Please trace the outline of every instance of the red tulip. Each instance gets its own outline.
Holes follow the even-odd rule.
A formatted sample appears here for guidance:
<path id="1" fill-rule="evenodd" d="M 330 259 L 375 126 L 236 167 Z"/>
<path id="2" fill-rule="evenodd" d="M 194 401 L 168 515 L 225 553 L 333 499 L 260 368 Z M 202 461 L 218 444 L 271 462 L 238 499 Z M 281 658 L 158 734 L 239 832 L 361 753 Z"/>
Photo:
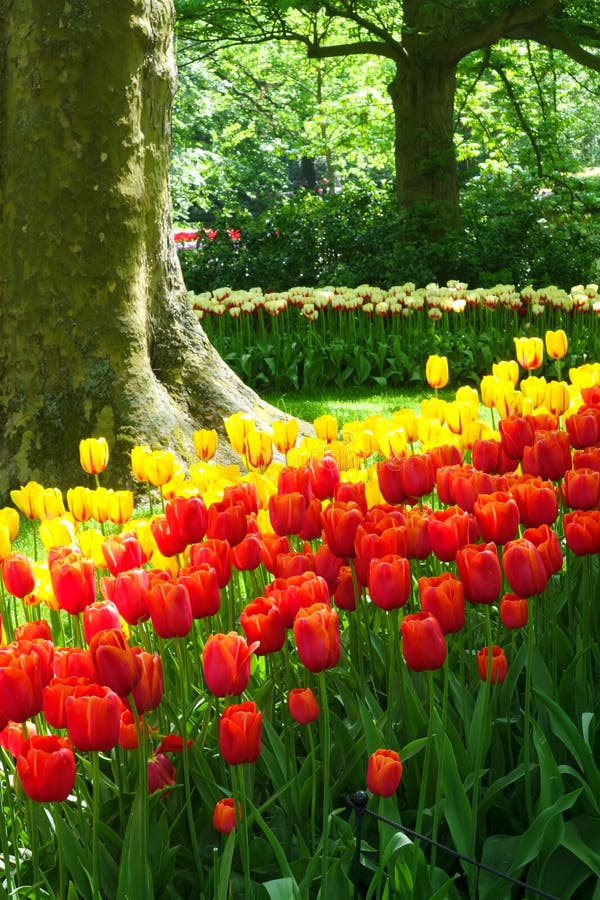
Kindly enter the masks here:
<path id="1" fill-rule="evenodd" d="M 568 435 L 564 432 L 552 431 L 536 432 L 533 446 L 525 448 L 522 460 L 523 473 L 541 477 L 553 481 L 559 481 L 572 464 L 571 451 Z"/>
<path id="2" fill-rule="evenodd" d="M 439 468 L 449 466 L 461 466 L 463 463 L 463 458 L 461 452 L 457 446 L 452 443 L 429 448 L 427 452 L 434 469 L 435 474 Z"/>
<path id="3" fill-rule="evenodd" d="M 281 650 L 285 641 L 286 629 L 282 615 L 275 598 L 257 597 L 245 606 L 240 616 L 240 622 L 249 643 L 259 643 L 255 650 L 257 655 L 263 655 Z"/>
<path id="4" fill-rule="evenodd" d="M 164 581 L 157 581 L 146 594 L 146 603 L 154 629 L 159 637 L 165 638 L 186 636 L 190 631 L 192 624 L 192 610 L 188 590 L 183 584 L 171 583 Z"/>
<path id="5" fill-rule="evenodd" d="M 244 703 L 231 705 L 225 708 L 219 722 L 219 743 L 222 756 L 229 765 L 235 765 L 255 762 L 260 754 L 261 746 L 262 715 L 254 702 L 249 701 Z"/>
<path id="6" fill-rule="evenodd" d="M 120 629 L 121 625 L 121 619 L 119 611 L 115 603 L 110 600 L 102 600 L 86 606 L 83 612 L 83 620 L 84 636 L 86 641 L 89 645 L 94 635 L 100 631 L 112 629 Z"/>
<path id="7" fill-rule="evenodd" d="M 312 498 L 309 502 L 306 509 L 306 514 L 303 525 L 298 532 L 298 537 L 304 541 L 312 541 L 321 537 L 322 529 L 321 515 L 322 509 L 322 502 L 317 498 Z"/>
<path id="8" fill-rule="evenodd" d="M 207 528 L 208 512 L 202 499 L 198 496 L 190 497 L 174 497 L 166 506 L 165 513 L 169 529 L 174 538 L 185 546 L 199 542 L 204 538 Z"/>
<path id="9" fill-rule="evenodd" d="M 259 508 L 258 495 L 256 485 L 250 482 L 243 482 L 239 483 L 226 485 L 223 491 L 223 496 L 224 506 L 241 505 L 244 509 L 246 516 L 249 517 L 256 514 Z"/>
<path id="10" fill-rule="evenodd" d="M 90 653 L 88 649 L 74 648 L 56 648 L 54 656 L 54 676 L 62 678 L 67 678 L 73 676 L 85 678 L 92 682 L 97 681 L 97 672 Z"/>
<path id="11" fill-rule="evenodd" d="M 68 555 L 53 562 L 50 566 L 50 571 L 53 588 L 59 607 L 72 615 L 76 615 L 94 602 L 96 595 L 95 568 L 93 561 L 84 557 L 79 553 L 69 553 Z"/>
<path id="12" fill-rule="evenodd" d="M 505 491 L 497 491 L 490 494 L 480 494 L 473 506 L 473 510 L 479 529 L 480 535 L 485 542 L 492 542 L 498 545 L 503 545 L 514 539 L 517 533 L 519 522 L 519 510 L 515 500 Z"/>
<path id="13" fill-rule="evenodd" d="M 67 738 L 50 735 L 34 735 L 24 743 L 16 763 L 17 774 L 25 792 L 33 801 L 46 803 L 65 801 L 73 789 L 76 775 L 75 759 L 71 745 Z"/>
<path id="14" fill-rule="evenodd" d="M 293 719 L 300 724 L 305 725 L 319 718 L 320 712 L 320 708 L 317 700 L 313 692 L 310 688 L 293 688 L 288 695 L 288 704 L 290 713 Z"/>
<path id="15" fill-rule="evenodd" d="M 400 465 L 400 478 L 401 484 L 407 498 L 415 498 L 425 496 L 431 493 L 433 489 L 435 481 L 435 472 L 430 458 L 427 452 L 420 455 L 414 455 L 401 458 Z"/>
<path id="16" fill-rule="evenodd" d="M 52 640 L 52 634 L 48 620 L 43 619 L 23 623 L 15 628 L 15 638 L 17 641 L 22 640 L 34 640 L 38 638 L 50 641 Z"/>
<path id="17" fill-rule="evenodd" d="M 162 666 L 160 654 L 147 652 L 136 646 L 132 649 L 138 660 L 140 671 L 140 679 L 131 691 L 136 710 L 139 715 L 157 708 L 161 701 L 163 693 Z M 125 703 L 129 706 L 131 705 L 129 699 L 125 698 Z"/>
<path id="18" fill-rule="evenodd" d="M 451 506 L 443 510 L 439 510 L 432 513 L 429 518 L 427 527 L 432 550 L 436 557 L 443 562 L 453 561 L 459 548 L 475 541 L 479 536 L 479 529 L 474 515 L 461 509 L 457 506 Z"/>
<path id="19" fill-rule="evenodd" d="M 237 503 L 229 505 L 225 501 L 221 503 L 213 503 L 208 510 L 207 537 L 213 540 L 226 540 L 232 548 L 242 541 L 247 532 L 247 517 L 244 505 Z"/>
<path id="20" fill-rule="evenodd" d="M 147 774 L 148 790 L 151 794 L 164 789 L 170 789 L 175 783 L 176 770 L 170 759 L 163 753 L 154 754 L 148 761 L 147 768 Z"/>
<path id="21" fill-rule="evenodd" d="M 74 746 L 81 751 L 95 750 L 109 752 L 118 742 L 120 726 L 121 702 L 118 696 L 108 687 L 94 684 L 75 688 L 74 693 L 66 697 L 65 708 L 68 734 Z"/>
<path id="22" fill-rule="evenodd" d="M 563 485 L 563 492 L 566 506 L 572 509 L 584 510 L 597 508 L 600 501 L 600 472 L 587 468 L 566 470 Z"/>
<path id="23" fill-rule="evenodd" d="M 361 481 L 359 482 L 341 482 L 337 484 L 334 494 L 334 500 L 340 501 L 345 503 L 352 502 L 357 504 L 365 516 L 368 509 L 368 504 L 366 496 L 366 483 Z"/>
<path id="24" fill-rule="evenodd" d="M 298 492 L 302 494 L 305 498 L 307 506 L 313 496 L 308 465 L 304 465 L 297 468 L 293 467 L 284 467 L 280 472 L 278 478 L 278 494 L 288 494 Z"/>
<path id="25" fill-rule="evenodd" d="M 345 565 L 340 568 L 332 596 L 334 605 L 339 609 L 347 611 L 355 611 L 357 602 L 357 593 L 351 568 Z M 359 596 L 360 594 L 360 585 L 358 585 Z"/>
<path id="26" fill-rule="evenodd" d="M 503 556 L 503 568 L 508 582 L 512 590 L 520 597 L 527 598 L 543 592 L 547 586 L 548 576 L 544 562 L 535 545 L 527 539 L 521 538 L 510 542 L 505 546 Z"/>
<path id="27" fill-rule="evenodd" d="M 335 501 L 324 509 L 321 515 L 322 519 L 324 538 L 334 555 L 344 558 L 355 556 L 355 539 L 358 527 L 362 522 L 364 517 L 359 507 L 353 503 L 343 503 Z"/>
<path id="28" fill-rule="evenodd" d="M 240 571 L 250 571 L 254 570 L 260 565 L 262 558 L 262 544 L 258 535 L 253 533 L 247 533 L 246 537 L 231 549 L 231 554 L 232 564 Z"/>
<path id="29" fill-rule="evenodd" d="M 182 568 L 179 572 L 177 578 L 178 583 L 183 585 L 188 591 L 191 607 L 193 619 L 205 618 L 216 614 L 220 608 L 221 598 L 216 569 L 206 562 L 198 565 Z"/>
<path id="30" fill-rule="evenodd" d="M 282 553 L 277 557 L 274 573 L 277 579 L 287 579 L 309 573 L 314 573 L 314 556 L 312 552 L 307 554 L 294 551 Z"/>
<path id="31" fill-rule="evenodd" d="M 563 563 L 563 556 L 559 539 L 556 533 L 546 525 L 542 525 L 537 528 L 529 528 L 524 531 L 522 537 L 534 544 L 544 563 L 548 577 L 556 573 L 561 570 Z"/>
<path id="32" fill-rule="evenodd" d="M 520 416 L 510 416 L 499 420 L 499 429 L 503 448 L 507 456 L 513 459 L 522 459 L 525 448 L 534 444 L 534 430 L 532 424 L 524 418 Z"/>
<path id="33" fill-rule="evenodd" d="M 402 465 L 403 457 L 393 455 L 377 463 L 377 472 L 379 487 L 382 495 L 387 502 L 394 505 L 403 503 L 407 496 L 401 477 Z"/>
<path id="34" fill-rule="evenodd" d="M 132 532 L 126 532 L 121 534 L 108 537 L 102 545 L 102 551 L 108 568 L 113 576 L 132 569 L 140 568 L 147 560 L 137 535 Z"/>
<path id="35" fill-rule="evenodd" d="M 477 498 L 480 494 L 489 494 L 496 490 L 496 477 L 470 467 L 464 466 L 455 470 L 449 474 L 450 489 L 452 497 L 452 502 L 457 504 L 462 509 L 468 512 L 472 512 Z"/>
<path id="36" fill-rule="evenodd" d="M 506 593 L 502 598 L 500 602 L 499 612 L 502 623 L 507 629 L 515 629 L 523 627 L 528 623 L 528 599 L 520 597 L 513 593 Z"/>
<path id="37" fill-rule="evenodd" d="M 332 456 L 327 455 L 321 458 L 312 458 L 308 464 L 310 485 L 311 485 L 312 494 L 320 500 L 324 500 L 333 497 L 335 492 L 336 487 L 340 480 L 340 472 L 338 464 Z"/>
<path id="38" fill-rule="evenodd" d="M 495 644 L 492 648 L 491 673 L 491 683 L 498 684 L 503 682 L 507 673 L 507 659 L 504 650 Z M 477 652 L 477 665 L 479 677 L 483 681 L 487 681 L 489 652 L 489 648 L 486 646 Z"/>
<path id="39" fill-rule="evenodd" d="M 600 511 L 595 510 L 576 511 L 565 514 L 563 518 L 564 532 L 567 544 L 575 555 L 588 555 L 600 552 Z"/>
<path id="40" fill-rule="evenodd" d="M 411 590 L 411 574 L 408 559 L 397 555 L 391 554 L 378 559 L 371 559 L 368 583 L 369 593 L 374 604 L 387 611 L 400 608 L 406 603 L 409 598 Z"/>
<path id="41" fill-rule="evenodd" d="M 402 777 L 403 767 L 399 755 L 395 750 L 379 749 L 369 756 L 367 769 L 366 782 L 368 790 L 373 794 L 384 797 L 391 797 L 398 788 Z"/>
<path id="42" fill-rule="evenodd" d="M 453 573 L 445 572 L 439 576 L 423 577 L 419 578 L 418 585 L 422 610 L 431 614 L 438 620 L 443 634 L 458 632 L 463 627 L 465 620 L 465 611 L 464 588 L 463 584 Z"/>
<path id="43" fill-rule="evenodd" d="M 332 593 L 335 586 L 340 568 L 343 564 L 343 560 L 333 554 L 327 544 L 320 544 L 314 555 L 314 561 L 316 574 L 323 578 L 328 586 L 330 593 Z"/>
<path id="44" fill-rule="evenodd" d="M 233 798 L 223 798 L 215 804 L 213 816 L 213 826 L 215 830 L 228 835 L 235 828 L 242 817 L 242 809 L 240 804 L 238 804 L 237 813 L 237 818 L 235 804 Z"/>
<path id="45" fill-rule="evenodd" d="M 269 499 L 268 507 L 271 524 L 275 533 L 281 536 L 287 535 L 298 534 L 304 524 L 306 516 L 307 504 L 304 495 L 298 492 L 272 495 Z"/>
<path id="46" fill-rule="evenodd" d="M 492 542 L 486 544 L 469 544 L 457 551 L 456 562 L 459 576 L 464 588 L 466 600 L 472 603 L 491 604 L 498 598 L 502 584 L 502 573 L 496 547 Z"/>
<path id="47" fill-rule="evenodd" d="M 414 671 L 436 670 L 442 666 L 446 658 L 446 645 L 442 631 L 437 619 L 426 611 L 405 616 L 401 624 L 402 648 L 404 658 L 408 668 Z"/>
<path id="48" fill-rule="evenodd" d="M 19 551 L 12 551 L 1 560 L 1 569 L 3 581 L 8 593 L 21 599 L 32 593 L 35 586 L 35 579 L 31 563 L 26 554 Z"/>
<path id="49" fill-rule="evenodd" d="M 36 653 L 22 653 L 18 655 L 8 649 L 1 649 L 0 654 L 0 718 L 16 722 L 22 722 L 36 715 L 41 711 L 43 703 L 41 669 L 40 659 Z"/>
<path id="50" fill-rule="evenodd" d="M 241 694 L 246 688 L 250 679 L 251 657 L 257 647 L 256 643 L 248 645 L 245 639 L 232 630 L 227 634 L 216 634 L 209 636 L 202 652 L 202 664 L 206 685 L 213 695 L 222 697 Z"/>
<path id="51" fill-rule="evenodd" d="M 53 729 L 66 729 L 66 717 L 65 704 L 66 698 L 74 693 L 76 688 L 88 685 L 92 683 L 89 678 L 75 675 L 61 677 L 55 676 L 43 689 L 43 713 L 48 723 Z"/>
<path id="52" fill-rule="evenodd" d="M 572 448 L 583 449 L 594 446 L 600 439 L 600 416 L 597 409 L 586 409 L 581 410 L 565 419 L 565 424 Z"/>
<path id="53" fill-rule="evenodd" d="M 519 460 L 510 458 L 506 453 L 501 441 L 490 439 L 480 439 L 474 442 L 472 453 L 472 459 L 474 467 L 482 471 L 492 474 L 500 474 L 513 471 L 518 467 Z"/>
<path id="54" fill-rule="evenodd" d="M 219 589 L 224 587 L 230 582 L 232 571 L 231 545 L 225 540 L 209 539 L 201 543 L 192 545 L 190 549 L 190 561 L 193 566 L 198 566 L 203 563 L 208 563 L 216 570 Z"/>
<path id="55" fill-rule="evenodd" d="M 304 666 L 314 673 L 334 667 L 338 664 L 341 650 L 340 645 L 338 619 L 337 612 L 324 603 L 316 603 L 309 607 L 300 609 L 296 615 L 293 625 L 296 644 L 299 657 Z"/>
<path id="56" fill-rule="evenodd" d="M 0 745 L 9 751 L 15 760 L 21 754 L 23 746 L 26 741 L 37 734 L 37 730 L 34 723 L 28 721 L 23 723 L 9 722 L 0 732 Z"/>
<path id="57" fill-rule="evenodd" d="M 151 521 L 151 530 L 158 549 L 162 556 L 169 558 L 177 556 L 183 553 L 187 545 L 178 533 L 173 532 L 169 521 L 165 515 L 156 518 Z"/>
<path id="58" fill-rule="evenodd" d="M 552 483 L 533 476 L 523 475 L 508 485 L 509 492 L 518 505 L 521 522 L 527 527 L 536 527 L 543 524 L 552 525 L 558 514 L 558 506 L 556 490 Z"/>
<path id="59" fill-rule="evenodd" d="M 90 643 L 90 650 L 98 675 L 100 683 L 110 688 L 120 697 L 124 697 L 130 694 L 141 678 L 141 665 L 138 657 L 127 644 L 123 632 L 119 629 L 111 629 L 97 632 L 93 637 Z"/>
<path id="60" fill-rule="evenodd" d="M 120 574 L 115 578 L 101 578 L 100 583 L 100 589 L 103 596 L 115 604 L 121 617 L 130 625 L 135 625 L 150 618 L 146 603 L 146 595 L 150 587 L 151 578 L 149 570 L 135 568 Z"/>

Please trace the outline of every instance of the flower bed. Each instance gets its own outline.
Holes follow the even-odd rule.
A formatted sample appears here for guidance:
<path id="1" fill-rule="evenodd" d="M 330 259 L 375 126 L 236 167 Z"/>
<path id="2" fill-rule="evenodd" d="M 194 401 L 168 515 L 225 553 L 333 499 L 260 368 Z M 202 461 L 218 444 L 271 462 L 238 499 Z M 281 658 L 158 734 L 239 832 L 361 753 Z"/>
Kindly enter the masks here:
<path id="1" fill-rule="evenodd" d="M 424 384 L 422 361 L 432 350 L 451 358 L 453 383 L 476 383 L 496 359 L 511 355 L 514 335 L 543 333 L 547 329 L 565 329 L 571 347 L 567 363 L 600 357 L 600 339 L 598 285 L 576 286 L 568 293 L 555 287 L 516 291 L 513 285 L 498 285 L 489 289 L 471 289 L 459 282 L 450 282 L 445 286 L 432 285 L 417 289 L 413 283 L 384 290 L 366 285 L 353 289 L 335 287 L 320 289 L 298 287 L 283 293 L 269 294 L 258 289 L 237 292 L 225 287 L 213 292 L 188 296 L 211 342 L 234 370 L 252 387 L 278 391 L 355 385 L 400 386 L 408 383 Z"/>
<path id="2" fill-rule="evenodd" d="M 432 357 L 425 368 L 434 392 L 417 416 L 409 409 L 340 427 L 327 414 L 315 421 L 316 436 L 299 442 L 295 423 L 274 423 L 273 435 L 257 432 L 251 419 L 236 414 L 225 425 L 246 469 L 214 465 L 215 432 L 196 432 L 197 461 L 186 475 L 171 452 L 139 447 L 132 452 L 132 472 L 149 487 L 150 511 L 143 519 L 133 515 L 133 495 L 99 487 L 110 453 L 103 438 L 81 441 L 81 463 L 95 487 L 76 486 L 63 495 L 31 482 L 12 496 L 45 548 L 30 557 L 14 548 L 20 519 L 12 507 L 0 511 L 4 645 L 0 649 L 0 737 L 3 766 L 2 885 L 9 894 L 37 883 L 39 896 L 249 896 L 294 897 L 358 895 L 412 897 L 508 896 L 504 874 L 564 900 L 593 885 L 600 873 L 600 773 L 595 758 L 599 616 L 594 587 L 600 573 L 600 363 L 572 367 L 568 383 L 532 375 L 541 364 L 539 343 L 517 343 L 518 360 L 500 361 L 478 391 L 463 386 L 452 403 L 434 395 L 449 377 L 446 360 Z M 568 351 L 561 332 L 545 336 L 555 367 Z M 452 855 L 483 861 L 496 875 Z M 491 410 L 492 426 L 480 417 L 482 403 Z"/>

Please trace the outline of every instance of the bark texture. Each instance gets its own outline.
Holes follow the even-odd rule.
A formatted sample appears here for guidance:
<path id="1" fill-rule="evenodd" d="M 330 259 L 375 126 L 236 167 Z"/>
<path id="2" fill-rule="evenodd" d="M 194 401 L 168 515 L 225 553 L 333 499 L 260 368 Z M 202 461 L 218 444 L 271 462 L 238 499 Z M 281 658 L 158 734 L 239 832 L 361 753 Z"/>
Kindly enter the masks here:
<path id="1" fill-rule="evenodd" d="M 81 481 L 77 444 L 82 437 L 104 435 L 111 446 L 110 474 L 120 485 L 130 475 L 129 450 L 138 443 L 171 448 L 190 459 L 192 430 L 199 427 L 222 427 L 222 418 L 237 410 L 250 411 L 264 427 L 276 414 L 234 375 L 211 347 L 188 305 L 173 241 L 168 180 L 171 106 L 176 80 L 172 43 L 173 11 L 172 0 L 4 0 L 0 17 L 0 370 L 0 498 L 29 479 L 63 487 Z"/>

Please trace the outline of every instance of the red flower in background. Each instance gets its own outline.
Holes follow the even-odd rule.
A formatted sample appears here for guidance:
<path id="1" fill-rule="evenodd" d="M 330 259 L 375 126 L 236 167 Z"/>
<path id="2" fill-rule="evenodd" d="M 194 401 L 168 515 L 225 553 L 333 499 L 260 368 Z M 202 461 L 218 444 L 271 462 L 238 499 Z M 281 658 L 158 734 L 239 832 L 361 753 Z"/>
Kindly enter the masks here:
<path id="1" fill-rule="evenodd" d="M 118 743 L 120 727 L 121 702 L 117 694 L 108 687 L 95 684 L 77 687 L 65 701 L 65 709 L 68 734 L 74 746 L 81 751 L 95 750 L 108 752 Z"/>
<path id="2" fill-rule="evenodd" d="M 305 725 L 319 718 L 320 708 L 317 700 L 313 692 L 310 688 L 293 688 L 288 695 L 288 704 L 291 716 L 294 720 L 300 724 Z"/>
<path id="3" fill-rule="evenodd" d="M 595 510 L 576 511 L 565 514 L 563 518 L 563 524 L 565 537 L 568 547 L 577 555 L 588 555 L 600 552 L 600 511 Z"/>
<path id="4" fill-rule="evenodd" d="M 480 544 L 471 543 L 459 549 L 456 555 L 456 561 L 459 577 L 464 586 L 465 598 L 468 602 L 489 604 L 494 602 L 498 597 L 502 584 L 502 573 L 496 547 L 494 543 Z"/>
<path id="5" fill-rule="evenodd" d="M 19 551 L 13 551 L 3 558 L 1 562 L 1 569 L 3 581 L 8 593 L 21 599 L 33 592 L 35 585 L 35 579 L 31 563 L 27 556 L 23 553 Z"/>
<path id="6" fill-rule="evenodd" d="M 363 514 L 358 505 L 353 503 L 344 503 L 340 501 L 334 501 L 322 511 L 321 517 L 322 521 L 324 538 L 333 554 L 341 558 L 354 557 L 355 553 L 355 539 L 358 527 L 363 521 Z"/>
<path id="7" fill-rule="evenodd" d="M 465 620 L 465 609 L 464 588 L 462 583 L 453 573 L 445 572 L 438 576 L 424 577 L 419 578 L 418 583 L 421 607 L 423 611 L 431 614 L 438 620 L 443 634 L 458 632 L 463 627 Z"/>
<path id="8" fill-rule="evenodd" d="M 398 788 L 402 777 L 403 767 L 399 755 L 395 750 L 379 749 L 369 756 L 367 769 L 366 782 L 368 790 L 375 795 L 386 797 L 392 796 Z"/>
<path id="9" fill-rule="evenodd" d="M 528 623 L 528 602 L 527 598 L 522 598 L 513 593 L 506 593 L 501 599 L 499 608 L 500 618 L 504 626 L 508 629 L 515 629 L 523 627 Z"/>
<path id="10" fill-rule="evenodd" d="M 157 581 L 146 594 L 146 603 L 153 627 L 159 637 L 165 638 L 186 636 L 189 632 L 193 622 L 191 604 L 188 590 L 183 584 L 173 583 L 165 581 Z"/>
<path id="11" fill-rule="evenodd" d="M 293 626 L 298 655 L 303 665 L 312 672 L 316 673 L 336 666 L 339 662 L 341 650 L 340 646 L 338 616 L 336 611 L 324 603 L 316 603 L 306 608 L 301 608 L 296 615 Z"/>
<path id="12" fill-rule="evenodd" d="M 262 715 L 253 701 L 230 705 L 222 712 L 219 724 L 219 743 L 222 756 L 229 765 L 235 765 L 255 762 L 260 754 L 261 746 Z"/>
<path id="13" fill-rule="evenodd" d="M 428 671 L 438 669 L 442 666 L 446 658 L 446 643 L 438 620 L 428 612 L 420 612 L 405 616 L 401 623 L 402 651 L 407 667 L 414 671 Z"/>
<path id="14" fill-rule="evenodd" d="M 223 798 L 215 804 L 213 816 L 213 827 L 218 831 L 225 834 L 229 834 L 236 826 L 237 822 L 241 821 L 242 815 L 242 809 L 238 803 L 237 816 L 236 820 L 236 812 L 235 803 L 233 798 Z"/>
<path id="15" fill-rule="evenodd" d="M 243 610 L 240 616 L 240 623 L 246 636 L 247 641 L 251 643 L 259 643 L 255 650 L 257 655 L 263 655 L 280 650 L 285 642 L 286 630 L 283 618 L 275 598 L 255 597 Z"/>
<path id="16" fill-rule="evenodd" d="M 502 560 L 505 576 L 512 590 L 520 597 L 527 598 L 545 591 L 548 579 L 548 574 L 543 560 L 535 545 L 524 537 L 510 542 L 505 546 Z"/>
<path id="17" fill-rule="evenodd" d="M 480 494 L 474 504 L 473 510 L 479 529 L 480 535 L 485 542 L 492 542 L 498 545 L 503 545 L 515 538 L 519 524 L 519 510 L 516 502 L 507 492 L 497 491 L 490 494 Z"/>
<path id="18" fill-rule="evenodd" d="M 216 697 L 222 697 L 241 694 L 247 687 L 250 677 L 251 657 L 257 646 L 256 643 L 248 645 L 245 639 L 235 632 L 231 631 L 227 634 L 214 634 L 209 636 L 202 652 L 202 666 L 207 687 Z"/>
<path id="19" fill-rule="evenodd" d="M 65 801 L 73 789 L 76 775 L 75 759 L 71 745 L 67 738 L 50 735 L 34 735 L 24 743 L 16 762 L 17 774 L 25 792 L 33 801 L 46 803 Z"/>
<path id="20" fill-rule="evenodd" d="M 506 656 L 504 650 L 495 644 L 492 648 L 491 659 L 491 683 L 498 684 L 502 682 L 506 677 L 508 665 Z M 477 652 L 477 665 L 479 677 L 483 681 L 487 680 L 489 653 L 489 648 L 486 646 Z"/>
<path id="21" fill-rule="evenodd" d="M 409 598 L 411 589 L 411 574 L 409 560 L 395 554 L 390 554 L 378 559 L 371 560 L 369 570 L 368 583 L 369 593 L 374 604 L 387 611 L 393 609 L 402 608 Z"/>

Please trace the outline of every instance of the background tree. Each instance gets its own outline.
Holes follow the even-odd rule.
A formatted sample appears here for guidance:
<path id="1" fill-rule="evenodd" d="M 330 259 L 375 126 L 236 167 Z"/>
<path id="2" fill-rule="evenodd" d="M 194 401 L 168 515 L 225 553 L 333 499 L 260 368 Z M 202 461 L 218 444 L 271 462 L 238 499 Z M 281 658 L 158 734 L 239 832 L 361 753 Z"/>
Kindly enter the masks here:
<path id="1" fill-rule="evenodd" d="M 222 417 L 237 409 L 250 411 L 264 421 L 274 412 L 245 387 L 218 358 L 189 309 L 172 238 L 168 178 L 171 104 L 176 83 L 172 42 L 173 8 L 171 0 L 122 0 L 115 4 L 97 0 L 73 4 L 68 13 L 58 0 L 5 0 L 0 18 L 0 332 L 0 423 L 0 495 L 31 478 L 64 486 L 81 478 L 77 450 L 80 437 L 103 434 L 113 448 L 111 474 L 121 480 L 129 470 L 128 451 L 135 444 L 168 445 L 185 454 L 195 426 L 222 426 Z"/>
<path id="2" fill-rule="evenodd" d="M 375 55 L 390 59 L 395 71 L 389 86 L 395 117 L 395 161 L 397 200 L 403 209 L 433 203 L 446 223 L 458 223 L 460 213 L 456 155 L 453 140 L 457 67 L 463 58 L 505 40 L 532 41 L 563 53 L 587 67 L 600 71 L 600 57 L 590 49 L 600 46 L 600 8 L 596 0 L 569 3 L 558 0 L 533 0 L 524 3 L 511 0 L 461 0 L 452 4 L 414 0 L 393 3 L 362 0 L 304 0 L 300 2 L 269 0 L 248 4 L 240 0 L 179 0 L 178 9 L 182 35 L 201 21 L 203 35 L 208 42 L 219 41 L 223 46 L 258 43 L 275 38 L 302 43 L 311 59 Z"/>

